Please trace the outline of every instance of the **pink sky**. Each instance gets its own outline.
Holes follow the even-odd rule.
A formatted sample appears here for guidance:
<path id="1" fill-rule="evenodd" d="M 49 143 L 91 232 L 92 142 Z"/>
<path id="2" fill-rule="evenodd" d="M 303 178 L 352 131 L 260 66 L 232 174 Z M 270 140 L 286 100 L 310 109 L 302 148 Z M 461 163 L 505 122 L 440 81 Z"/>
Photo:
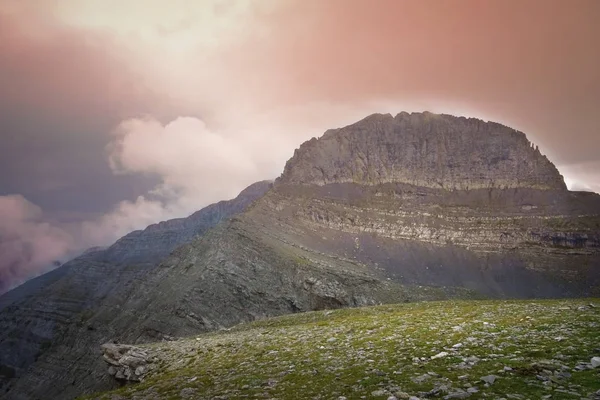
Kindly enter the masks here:
<path id="1" fill-rule="evenodd" d="M 0 0 L 0 131 L 4 144 L 1 184 L 6 187 L 5 211 L 11 204 L 23 211 L 36 207 L 35 224 L 46 223 L 64 233 L 64 248 L 76 249 L 93 244 L 109 243 L 123 233 L 163 219 L 186 215 L 212 202 L 231 197 L 253 181 L 276 177 L 298 144 L 331 128 L 349 124 L 373 112 L 428 111 L 472 116 L 497 121 L 524 131 L 557 166 L 571 187 L 600 191 L 600 52 L 597 43 L 600 33 L 600 2 L 593 0 L 454 0 L 300 0 L 228 1 L 144 0 Z M 10 283 L 27 278 L 39 266 L 13 267 Z M 90 206 L 77 212 L 78 202 Z M 29 230 L 32 218 L 22 218 Z M 47 251 L 47 259 L 56 257 L 53 251 Z"/>

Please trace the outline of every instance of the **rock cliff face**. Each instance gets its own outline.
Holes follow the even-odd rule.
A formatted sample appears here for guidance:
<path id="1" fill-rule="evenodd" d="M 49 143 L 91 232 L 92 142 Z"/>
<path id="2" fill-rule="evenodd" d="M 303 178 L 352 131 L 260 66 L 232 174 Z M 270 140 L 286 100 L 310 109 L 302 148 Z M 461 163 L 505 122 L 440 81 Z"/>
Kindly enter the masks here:
<path id="1" fill-rule="evenodd" d="M 172 220 L 153 225 L 142 231 L 132 232 L 106 249 L 91 249 L 77 258 L 46 274 L 32 280 L 0 297 L 0 390 L 4 390 L 29 368 L 35 361 L 43 371 L 40 376 L 35 377 L 33 384 L 42 386 L 41 382 L 52 384 L 52 373 L 61 373 L 64 365 L 77 359 L 80 355 L 77 351 L 77 346 L 84 347 L 87 342 L 86 329 L 90 333 L 97 327 L 84 324 L 109 298 L 113 307 L 119 307 L 119 302 L 125 298 L 137 281 L 142 280 L 158 263 L 179 245 L 190 241 L 221 221 L 241 211 L 267 191 L 272 183 L 265 181 L 250 186 L 234 199 L 213 204 L 186 218 Z M 78 343 L 72 351 L 66 351 L 63 340 L 76 339 Z M 14 393 L 14 398 L 27 398 L 31 396 Z M 41 359 L 45 353 L 49 354 L 48 359 Z M 44 399 L 43 390 L 37 396 Z"/>
<path id="2" fill-rule="evenodd" d="M 329 130 L 320 139 L 313 139 L 303 144 L 289 161 L 281 178 L 281 183 L 324 185 L 334 183 L 354 183 L 364 185 L 377 185 L 385 183 L 403 183 L 422 187 L 455 190 L 527 188 L 567 190 L 563 179 L 553 164 L 530 143 L 524 134 L 499 124 L 486 122 L 477 119 L 425 113 L 401 113 L 396 116 L 375 114 L 345 128 Z"/>
<path id="3" fill-rule="evenodd" d="M 69 273 L 70 280 L 58 278 L 42 293 L 66 293 L 59 297 L 65 306 L 49 308 L 38 294 L 34 308 L 27 305 L 22 309 L 35 310 L 35 316 L 17 319 L 31 322 L 19 323 L 19 334 L 25 332 L 40 336 L 36 328 L 45 318 L 62 329 L 50 342 L 49 348 L 9 387 L 8 399 L 69 398 L 119 384 L 115 374 L 108 374 L 99 345 L 116 340 L 130 344 L 169 339 L 222 328 L 270 315 L 380 303 L 486 295 L 491 297 L 562 297 L 600 295 L 600 195 L 568 191 L 557 169 L 529 143 L 523 134 L 497 124 L 430 113 L 371 116 L 356 124 L 330 132 L 299 147 L 274 186 L 243 212 L 176 249 L 155 268 L 147 268 L 143 274 L 112 280 L 127 269 L 106 269 L 107 254 L 121 254 L 119 257 L 144 257 L 149 246 L 131 246 L 122 240 L 119 249 L 103 252 L 105 260 L 86 263 L 86 276 L 93 273 L 98 281 L 109 275 L 112 283 L 121 280 L 111 291 L 90 290 L 98 295 L 91 309 L 71 300 L 81 298 L 73 288 L 83 285 L 84 291 L 89 292 L 89 284 Z M 136 376 L 132 366 L 120 364 L 122 375 Z M 14 312 L 5 311 L 0 316 L 5 327 Z M 78 311 L 64 313 L 70 306 Z"/>

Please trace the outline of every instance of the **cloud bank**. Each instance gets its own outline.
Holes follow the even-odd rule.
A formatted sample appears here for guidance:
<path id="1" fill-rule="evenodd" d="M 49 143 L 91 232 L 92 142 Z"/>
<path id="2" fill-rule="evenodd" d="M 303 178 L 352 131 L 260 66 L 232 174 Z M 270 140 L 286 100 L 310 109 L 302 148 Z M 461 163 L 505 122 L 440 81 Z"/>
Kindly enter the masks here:
<path id="1" fill-rule="evenodd" d="M 29 278 L 53 267 L 52 262 L 59 261 L 75 247 L 72 235 L 57 226 L 45 220 L 41 208 L 31 203 L 18 194 L 9 196 L 0 196 L 0 248 L 0 293 L 5 291 Z"/>

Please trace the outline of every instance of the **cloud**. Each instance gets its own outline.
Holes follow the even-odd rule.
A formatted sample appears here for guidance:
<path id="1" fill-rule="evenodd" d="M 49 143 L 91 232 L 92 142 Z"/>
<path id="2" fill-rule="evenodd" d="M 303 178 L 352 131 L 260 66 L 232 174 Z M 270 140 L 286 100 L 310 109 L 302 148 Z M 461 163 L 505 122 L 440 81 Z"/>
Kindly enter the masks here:
<path id="1" fill-rule="evenodd" d="M 259 161 L 260 155 L 254 151 L 252 146 L 209 130 L 202 120 L 192 117 L 180 117 L 164 125 L 152 118 L 130 119 L 121 123 L 113 133 L 113 139 L 107 148 L 110 164 L 114 172 L 120 174 L 150 174 L 158 179 L 159 183 L 149 192 L 133 201 L 123 201 L 110 212 L 97 221 L 85 222 L 85 233 L 103 242 L 109 241 L 134 229 L 138 229 L 161 220 L 188 215 L 209 203 L 234 197 L 244 187 L 256 181 L 258 176 L 264 176 L 269 173 L 262 168 Z"/>
<path id="2" fill-rule="evenodd" d="M 38 207 L 19 195 L 0 196 L 0 293 L 42 272 L 53 268 L 52 261 L 66 261 L 62 258 L 76 247 L 72 234 L 45 220 L 42 210 Z"/>
<path id="3" fill-rule="evenodd" d="M 586 162 L 560 166 L 559 169 L 565 178 L 565 181 L 570 190 L 585 191 L 600 193 L 600 161 L 593 162 Z"/>

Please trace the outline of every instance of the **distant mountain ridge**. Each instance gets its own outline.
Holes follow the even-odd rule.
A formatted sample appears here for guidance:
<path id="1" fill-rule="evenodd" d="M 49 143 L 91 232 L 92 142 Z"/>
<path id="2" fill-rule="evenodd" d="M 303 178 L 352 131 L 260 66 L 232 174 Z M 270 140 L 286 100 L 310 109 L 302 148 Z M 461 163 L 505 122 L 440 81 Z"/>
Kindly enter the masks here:
<path id="1" fill-rule="evenodd" d="M 514 298 L 589 296 L 600 294 L 600 195 L 568 191 L 558 170 L 521 133 L 499 124 L 430 113 L 401 113 L 396 116 L 377 114 L 304 143 L 287 163 L 283 173 L 266 193 L 238 214 L 175 249 L 154 268 L 145 269 L 142 275 L 118 269 L 127 279 L 111 276 L 110 282 L 119 283 L 109 291 L 90 290 L 98 295 L 89 307 L 77 306 L 77 311 L 64 314 L 81 283 L 73 279 L 68 286 L 53 286 L 50 298 L 60 298 L 65 305 L 57 310 L 36 309 L 35 323 L 51 314 L 54 321 L 63 317 L 60 339 L 53 341 L 23 375 L 9 386 L 8 398 L 72 398 L 83 393 L 111 388 L 117 384 L 99 355 L 99 344 L 110 341 L 133 343 L 165 340 L 227 327 L 240 322 L 293 312 L 420 300 L 479 297 Z M 126 243 L 140 233 L 134 233 L 108 254 L 124 257 L 145 257 L 147 245 L 131 246 Z M 86 265 L 87 274 L 100 283 L 110 272 L 105 261 Z M 15 315 L 5 309 L 0 316 L 0 328 Z M 36 332 L 31 326 L 21 326 L 20 332 Z M 159 239 L 170 244 L 170 233 Z"/>

